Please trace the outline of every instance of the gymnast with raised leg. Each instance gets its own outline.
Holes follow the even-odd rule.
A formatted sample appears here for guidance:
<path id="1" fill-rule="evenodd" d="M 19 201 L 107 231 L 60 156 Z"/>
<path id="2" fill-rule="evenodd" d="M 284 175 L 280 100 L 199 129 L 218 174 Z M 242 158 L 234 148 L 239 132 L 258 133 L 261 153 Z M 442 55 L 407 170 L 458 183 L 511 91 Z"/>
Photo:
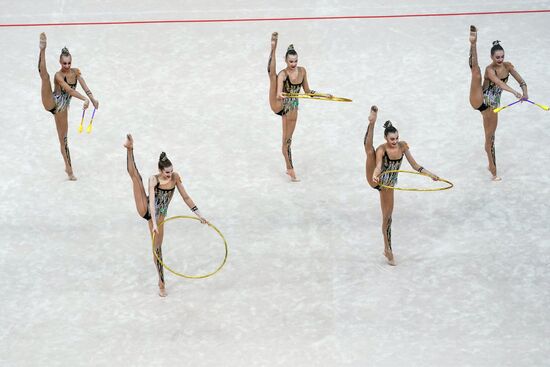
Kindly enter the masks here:
<path id="1" fill-rule="evenodd" d="M 40 51 L 38 68 L 42 83 L 41 90 L 41 96 L 43 105 L 45 109 L 53 114 L 56 124 L 61 153 L 65 163 L 65 170 L 70 180 L 76 180 L 72 166 L 68 144 L 68 109 L 70 104 L 71 96 L 84 101 L 83 109 L 87 109 L 90 101 L 97 110 L 99 104 L 88 87 L 78 68 L 71 68 L 72 57 L 67 48 L 63 48 L 59 60 L 62 68 L 54 74 L 54 88 L 52 92 L 50 77 L 47 71 L 45 51 L 47 44 L 47 39 L 45 33 L 40 33 Z M 88 97 L 85 97 L 75 90 L 78 81 L 86 93 Z"/>
<path id="2" fill-rule="evenodd" d="M 473 108 L 481 112 L 483 120 L 485 136 L 485 150 L 487 154 L 489 164 L 487 169 L 491 172 L 493 181 L 500 181 L 501 179 L 497 174 L 495 147 L 495 135 L 498 123 L 498 114 L 494 113 L 493 109 L 499 107 L 500 103 L 501 94 L 503 90 L 513 93 L 516 98 L 524 100 L 528 99 L 527 85 L 511 63 L 509 62 L 504 62 L 504 51 L 499 41 L 494 41 L 491 50 L 491 55 L 492 63 L 485 68 L 483 84 L 477 56 L 477 29 L 473 24 L 470 28 L 470 53 L 469 62 L 471 70 L 471 78 L 470 103 Z M 517 92 L 506 84 L 510 73 L 521 87 L 522 93 Z"/>
<path id="3" fill-rule="evenodd" d="M 384 125 L 384 134 L 386 142 L 382 144 L 375 150 L 373 144 L 373 135 L 378 109 L 376 106 L 372 106 L 368 117 L 369 125 L 364 140 L 364 146 L 366 154 L 366 178 L 370 186 L 379 191 L 382 214 L 382 229 L 384 244 L 384 255 L 389 265 L 396 266 L 392 250 L 391 234 L 392 216 L 394 204 L 394 190 L 382 187 L 379 185 L 394 186 L 397 182 L 398 176 L 398 172 L 392 173 L 384 174 L 385 171 L 394 170 L 399 170 L 404 156 L 414 170 L 429 176 L 434 180 L 438 180 L 438 177 L 421 166 L 415 161 L 405 141 L 399 141 L 399 135 L 397 129 L 392 125 L 391 121 L 387 121 Z"/>
<path id="4" fill-rule="evenodd" d="M 165 282 L 162 262 L 162 245 L 164 230 L 162 225 L 159 229 L 158 224 L 164 220 L 167 214 L 169 204 L 172 198 L 175 188 L 177 188 L 183 200 L 191 210 L 201 221 L 201 223 L 208 223 L 206 219 L 202 216 L 197 207 L 191 198 L 186 192 L 179 174 L 173 171 L 172 164 L 163 151 L 161 154 L 158 163 L 158 174 L 152 175 L 149 179 L 148 187 L 149 195 L 146 194 L 142 179 L 136 165 L 133 153 L 133 137 L 128 133 L 124 146 L 127 150 L 127 169 L 132 181 L 134 197 L 137 210 L 139 215 L 148 221 L 149 228 L 151 236 L 155 234 L 154 250 L 156 254 L 153 258 L 157 271 L 159 279 L 158 283 L 159 289 L 159 295 L 164 298 L 167 294 L 165 288 Z"/>
<path id="5" fill-rule="evenodd" d="M 299 182 L 293 165 L 291 148 L 292 138 L 296 125 L 298 114 L 298 107 L 299 103 L 297 98 L 285 98 L 282 93 L 298 93 L 303 89 L 307 93 L 315 93 L 315 91 L 311 90 L 308 83 L 306 69 L 298 66 L 298 54 L 294 49 L 293 44 L 289 46 L 285 55 L 285 59 L 287 66 L 277 76 L 275 56 L 278 36 L 277 32 L 273 32 L 271 39 L 271 51 L 267 69 L 269 74 L 270 82 L 269 99 L 271 108 L 274 113 L 282 117 L 282 153 L 284 157 L 286 166 L 286 172 L 289 176 L 292 182 Z"/>

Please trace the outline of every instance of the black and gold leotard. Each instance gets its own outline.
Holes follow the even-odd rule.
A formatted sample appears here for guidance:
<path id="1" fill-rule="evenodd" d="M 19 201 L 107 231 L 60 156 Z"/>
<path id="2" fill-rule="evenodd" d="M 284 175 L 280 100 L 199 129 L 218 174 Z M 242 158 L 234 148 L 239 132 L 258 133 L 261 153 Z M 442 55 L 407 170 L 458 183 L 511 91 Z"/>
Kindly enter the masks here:
<path id="1" fill-rule="evenodd" d="M 401 143 L 398 143 L 402 150 L 402 156 L 398 159 L 390 159 L 386 151 L 384 151 L 384 155 L 382 161 L 382 173 L 380 177 L 380 184 L 387 186 L 394 186 L 397 184 L 398 174 L 399 173 L 395 172 L 384 174 L 384 172 L 394 170 L 399 170 L 403 159 L 404 153 L 406 151 L 409 149 L 408 144 L 399 142 Z"/>
<path id="2" fill-rule="evenodd" d="M 160 215 L 166 217 L 169 204 L 172 198 L 175 188 L 175 186 L 170 189 L 166 189 L 160 188 L 160 184 L 156 175 L 157 179 L 157 183 L 154 188 L 155 196 L 155 215 L 157 220 Z M 148 201 L 147 212 L 143 217 L 147 220 L 151 219 L 151 215 L 149 209 L 149 198 L 146 200 Z"/>
<path id="3" fill-rule="evenodd" d="M 386 151 L 383 158 L 382 167 L 383 172 L 393 170 L 399 170 L 403 158 L 403 154 L 399 159 L 395 160 L 389 158 L 389 157 Z M 391 172 L 393 173 L 382 174 L 380 177 L 380 183 L 386 186 L 395 186 L 397 182 L 398 176 L 398 172 Z"/>
<path id="4" fill-rule="evenodd" d="M 503 90 L 490 80 L 487 86 L 483 91 L 484 104 L 492 108 L 496 108 L 500 106 L 500 98 Z M 505 83 L 507 83 L 509 75 L 500 80 Z"/>
<path id="5" fill-rule="evenodd" d="M 290 80 L 290 78 L 287 73 L 287 77 L 283 83 L 283 93 L 300 93 L 302 86 L 303 82 L 303 78 L 299 84 L 293 84 Z M 299 103 L 297 98 L 285 98 L 283 101 L 283 114 L 287 113 L 298 108 Z"/>

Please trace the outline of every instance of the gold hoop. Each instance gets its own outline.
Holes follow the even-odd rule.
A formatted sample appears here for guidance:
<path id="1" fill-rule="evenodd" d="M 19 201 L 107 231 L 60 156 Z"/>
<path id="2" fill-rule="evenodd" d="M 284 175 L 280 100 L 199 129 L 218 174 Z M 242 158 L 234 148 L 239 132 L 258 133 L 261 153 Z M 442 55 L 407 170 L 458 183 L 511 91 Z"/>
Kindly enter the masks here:
<path id="1" fill-rule="evenodd" d="M 212 224 L 208 222 L 208 226 L 212 228 L 217 232 L 224 242 L 225 252 L 224 258 L 221 264 L 213 272 L 203 275 L 188 275 L 180 273 L 175 271 L 169 267 L 160 259 L 155 251 L 155 234 L 153 231 L 152 240 L 152 248 L 155 258 L 159 261 L 162 266 L 175 275 L 185 278 L 192 279 L 200 279 L 209 277 L 215 274 L 222 269 L 225 264 L 227 260 L 228 254 L 228 247 L 227 242 L 225 238 L 219 229 Z M 200 219 L 196 217 L 192 216 L 174 216 L 169 218 L 168 218 L 158 224 L 159 227 L 163 225 L 167 222 L 176 219 L 191 219 L 195 220 L 200 221 Z"/>
<path id="2" fill-rule="evenodd" d="M 347 98 L 333 96 L 327 95 L 329 94 L 311 93 L 306 93 L 302 94 L 298 93 L 283 93 L 283 96 L 289 98 L 301 98 L 319 100 L 338 102 L 352 102 L 352 100 Z"/>
<path id="3" fill-rule="evenodd" d="M 447 190 L 453 188 L 454 184 L 446 179 L 438 178 L 437 181 L 441 181 L 446 183 L 449 185 L 445 187 L 425 189 L 421 188 L 402 188 L 391 186 L 380 184 L 378 185 L 382 188 L 397 190 L 404 191 L 418 191 L 422 192 L 439 191 Z M 381 173 L 380 177 L 385 174 L 394 173 L 407 173 L 419 175 L 432 178 L 430 176 L 424 173 L 414 171 L 402 170 L 389 170 Z"/>

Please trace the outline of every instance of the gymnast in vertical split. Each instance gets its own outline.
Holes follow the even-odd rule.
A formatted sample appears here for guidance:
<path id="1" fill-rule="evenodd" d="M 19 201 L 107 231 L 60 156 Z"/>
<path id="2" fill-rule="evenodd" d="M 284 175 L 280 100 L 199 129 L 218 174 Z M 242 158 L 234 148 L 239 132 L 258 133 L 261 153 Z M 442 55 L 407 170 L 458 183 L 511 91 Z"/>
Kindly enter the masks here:
<path id="1" fill-rule="evenodd" d="M 292 159 L 291 145 L 292 141 L 292 137 L 296 126 L 298 114 L 298 107 L 299 103 L 297 98 L 285 98 L 282 93 L 298 93 L 303 89 L 307 93 L 316 93 L 309 86 L 308 82 L 306 68 L 298 66 L 298 54 L 294 49 L 293 44 L 289 46 L 285 55 L 286 67 L 277 76 L 275 56 L 278 37 L 277 32 L 273 32 L 271 39 L 271 51 L 267 69 L 269 74 L 270 82 L 269 99 L 271 108 L 274 113 L 282 117 L 282 153 L 284 157 L 286 166 L 286 172 L 292 182 L 298 182 Z"/>
<path id="2" fill-rule="evenodd" d="M 136 165 L 133 153 L 133 137 L 128 133 L 124 146 L 127 150 L 127 169 L 132 181 L 134 197 L 137 211 L 140 216 L 148 221 L 149 228 L 151 236 L 155 234 L 154 250 L 156 254 L 153 258 L 157 271 L 159 279 L 158 283 L 159 289 L 159 295 L 164 298 L 167 294 L 165 288 L 165 282 L 162 262 L 162 245 L 164 230 L 164 226 L 158 227 L 158 223 L 163 222 L 167 214 L 169 204 L 172 198 L 175 188 L 177 188 L 183 200 L 195 215 L 200 219 L 203 224 L 208 223 L 206 219 L 204 218 L 191 198 L 186 192 L 179 174 L 173 171 L 173 167 L 171 162 L 163 151 L 161 154 L 158 163 L 158 174 L 149 177 L 148 188 L 149 195 L 146 193 L 141 176 Z"/>
<path id="3" fill-rule="evenodd" d="M 397 129 L 392 125 L 391 121 L 387 121 L 384 125 L 384 134 L 386 142 L 374 150 L 373 141 L 374 130 L 378 109 L 376 106 L 372 106 L 368 117 L 369 125 L 364 140 L 364 146 L 366 154 L 366 178 L 370 186 L 379 191 L 382 214 L 382 229 L 384 244 L 384 255 L 389 265 L 396 266 L 392 250 L 391 231 L 393 207 L 394 207 L 394 190 L 381 187 L 380 184 L 387 186 L 394 186 L 397 182 L 398 176 L 397 172 L 384 174 L 385 171 L 394 170 L 399 170 L 404 156 L 405 156 L 413 169 L 429 176 L 434 180 L 439 180 L 437 176 L 418 164 L 414 159 L 409 149 L 408 144 L 404 141 L 399 141 L 399 135 Z"/>
<path id="4" fill-rule="evenodd" d="M 65 164 L 65 172 L 67 173 L 69 180 L 76 180 L 73 169 L 68 144 L 68 110 L 71 98 L 74 97 L 84 101 L 83 109 L 87 109 L 90 101 L 97 110 L 99 104 L 88 87 L 78 68 L 71 68 L 72 61 L 72 57 L 67 48 L 62 49 L 59 61 L 61 65 L 61 69 L 55 73 L 54 80 L 54 88 L 52 92 L 50 77 L 47 71 L 45 51 L 47 44 L 47 39 L 45 33 L 41 33 L 39 46 L 40 50 L 38 68 L 42 83 L 41 88 L 41 95 L 43 106 L 46 110 L 52 113 L 56 124 L 61 153 Z M 78 81 L 86 93 L 87 97 L 82 95 L 75 90 Z"/>
<path id="5" fill-rule="evenodd" d="M 491 172 L 493 181 L 500 181 L 501 179 L 497 174 L 495 147 L 495 137 L 498 121 L 498 114 L 494 113 L 493 109 L 499 107 L 502 90 L 512 93 L 516 98 L 524 100 L 528 98 L 527 84 L 515 69 L 512 63 L 504 61 L 504 51 L 499 41 L 494 41 L 491 50 L 491 64 L 487 66 L 485 70 L 483 84 L 477 56 L 477 29 L 473 24 L 470 28 L 470 52 L 469 63 L 471 70 L 471 78 L 470 103 L 473 108 L 481 112 L 483 120 L 485 136 L 485 150 L 487 154 L 489 164 L 487 169 Z M 516 91 L 507 85 L 508 77 L 511 74 L 521 87 L 522 93 Z"/>

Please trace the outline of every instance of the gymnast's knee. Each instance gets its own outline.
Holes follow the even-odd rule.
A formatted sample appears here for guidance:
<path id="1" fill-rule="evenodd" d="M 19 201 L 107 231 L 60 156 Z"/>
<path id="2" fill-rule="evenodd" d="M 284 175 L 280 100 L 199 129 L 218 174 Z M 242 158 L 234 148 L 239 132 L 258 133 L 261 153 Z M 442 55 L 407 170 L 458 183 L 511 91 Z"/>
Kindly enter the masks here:
<path id="1" fill-rule="evenodd" d="M 41 71 L 39 68 L 39 73 L 42 80 L 46 81 L 50 81 L 50 76 L 48 72 L 46 71 Z"/>
<path id="2" fill-rule="evenodd" d="M 382 218 L 384 223 L 388 223 L 391 222 L 392 218 L 392 214 L 391 212 L 389 213 L 383 213 Z"/>
<path id="3" fill-rule="evenodd" d="M 373 181 L 372 178 L 367 178 L 367 181 L 371 188 L 373 188 L 379 190 L 379 184 Z"/>

